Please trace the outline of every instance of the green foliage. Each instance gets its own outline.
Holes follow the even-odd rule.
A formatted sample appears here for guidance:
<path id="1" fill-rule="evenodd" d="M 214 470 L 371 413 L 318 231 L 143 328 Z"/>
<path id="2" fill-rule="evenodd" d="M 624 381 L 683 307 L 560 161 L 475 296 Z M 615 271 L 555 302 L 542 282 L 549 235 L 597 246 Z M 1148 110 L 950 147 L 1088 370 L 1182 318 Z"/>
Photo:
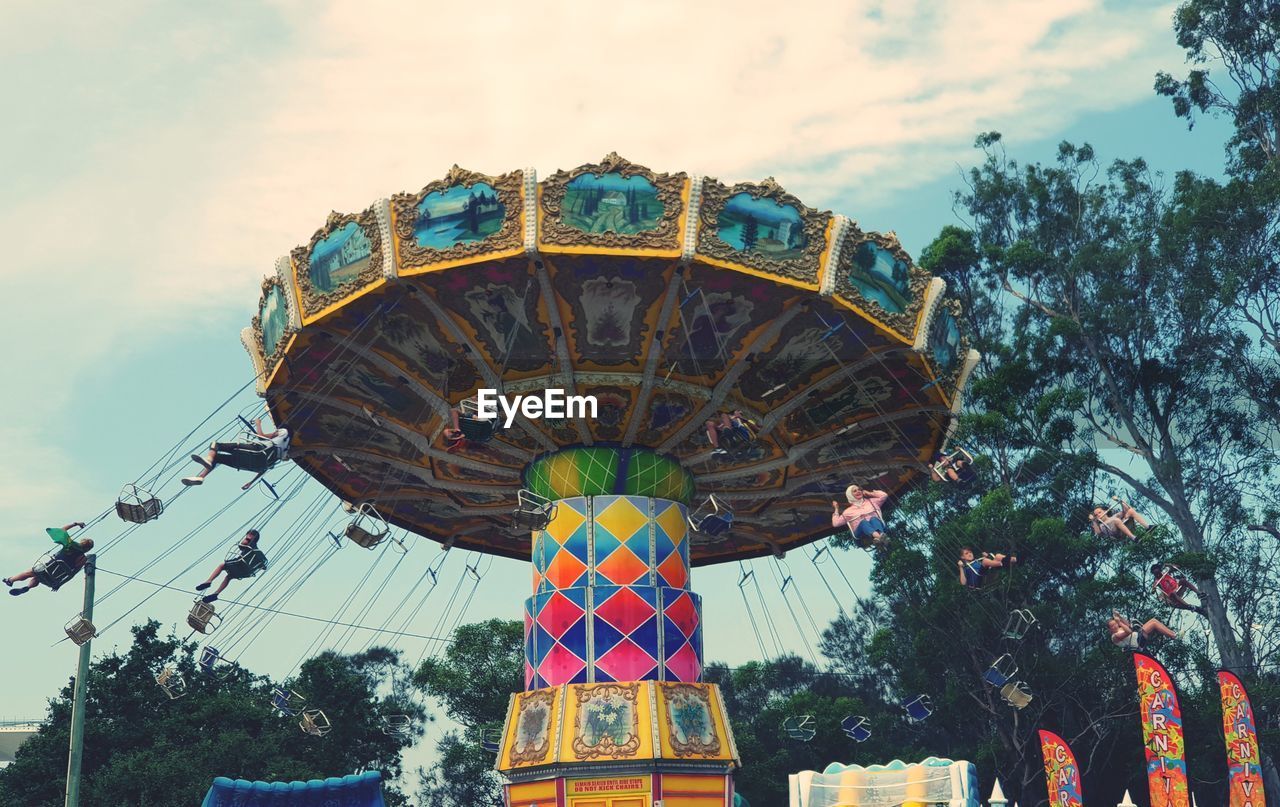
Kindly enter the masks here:
<path id="1" fill-rule="evenodd" d="M 389 782 L 400 776 L 400 752 L 413 740 L 383 735 L 377 721 L 383 714 L 408 714 L 421 721 L 423 713 L 393 681 L 403 670 L 394 652 L 377 648 L 354 656 L 322 655 L 306 662 L 290 688 L 310 697 L 313 706 L 323 708 L 335 727 L 324 739 L 302 734 L 295 721 L 279 717 L 270 708 L 271 681 L 237 666 L 227 678 L 218 680 L 198 670 L 194 660 L 195 645 L 158 636 L 158 623 L 152 621 L 133 629 L 134 641 L 127 653 L 106 655 L 92 665 L 87 689 L 82 794 L 84 804 L 198 805 L 216 776 L 266 780 L 308 780 L 368 769 L 380 769 Z M 72 692 L 69 684 L 50 703 L 49 713 L 39 732 L 21 747 L 15 762 L 0 772 L 0 804 L 59 805 L 63 802 Z M 171 702 L 154 682 L 155 673 L 172 663 L 187 682 L 187 696 Z M 393 785 L 385 789 L 388 804 L 407 803 Z M 379 696 L 378 690 L 389 687 L 391 693 Z"/>
<path id="2" fill-rule="evenodd" d="M 423 776 L 419 796 L 421 803 L 430 807 L 502 807 L 501 781 L 493 769 L 494 757 L 480 746 L 485 732 L 501 731 L 512 692 L 522 691 L 524 662 L 523 625 L 518 621 L 493 619 L 486 622 L 464 625 L 456 630 L 442 658 L 425 660 L 414 674 L 413 683 L 427 695 L 440 701 L 449 717 L 461 724 L 462 730 L 447 733 L 436 745 L 437 760 Z"/>

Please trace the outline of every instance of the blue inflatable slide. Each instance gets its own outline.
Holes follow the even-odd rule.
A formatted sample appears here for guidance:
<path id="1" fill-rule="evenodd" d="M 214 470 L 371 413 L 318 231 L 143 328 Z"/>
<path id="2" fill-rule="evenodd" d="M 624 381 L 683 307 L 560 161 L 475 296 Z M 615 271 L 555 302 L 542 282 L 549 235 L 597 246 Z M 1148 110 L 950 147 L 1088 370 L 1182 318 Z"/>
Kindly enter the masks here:
<path id="1" fill-rule="evenodd" d="M 375 770 L 361 774 L 319 780 L 269 783 L 259 781 L 235 780 L 225 777 L 216 777 L 202 804 L 204 807 L 385 807 L 381 789 L 381 774 Z"/>

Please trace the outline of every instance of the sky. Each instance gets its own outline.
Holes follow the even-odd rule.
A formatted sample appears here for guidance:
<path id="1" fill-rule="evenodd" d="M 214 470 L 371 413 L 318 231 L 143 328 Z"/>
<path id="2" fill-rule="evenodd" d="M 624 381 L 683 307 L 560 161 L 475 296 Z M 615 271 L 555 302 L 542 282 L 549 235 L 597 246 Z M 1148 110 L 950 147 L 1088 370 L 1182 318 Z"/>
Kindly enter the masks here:
<path id="1" fill-rule="evenodd" d="M 1150 89 L 1156 70 L 1185 71 L 1170 29 L 1172 3 L 1066 0 L 1053 3 L 979 1 L 877 3 L 651 2 L 602 7 L 584 2 L 458 4 L 249 2 L 185 4 L 124 1 L 110 4 L 0 3 L 0 72 L 9 77 L 0 143 L 0 278 L 6 390 L 0 401 L 0 568 L 16 573 L 47 549 L 43 527 L 92 518 L 111 505 L 117 492 L 252 376 L 239 336 L 258 304 L 260 279 L 295 245 L 306 243 L 330 210 L 357 211 L 394 192 L 418 190 L 454 165 L 493 174 L 532 165 L 542 177 L 616 152 L 659 171 L 688 171 L 735 182 L 772 176 L 809 205 L 845 213 L 866 229 L 896 232 L 913 256 L 947 223 L 964 223 L 951 206 L 963 169 L 981 158 L 971 145 L 978 132 L 1000 130 L 1010 154 L 1023 162 L 1052 159 L 1059 141 L 1091 142 L 1104 159 L 1142 155 L 1158 170 L 1220 171 L 1224 124 L 1207 121 L 1190 131 Z M 0 639 L 11 655 L 0 676 L 0 719 L 34 717 L 75 668 L 75 647 L 57 641 L 64 623 L 78 612 L 79 585 L 0 602 Z M 235 477 L 225 472 L 176 502 L 162 520 L 138 530 L 101 560 L 103 569 L 132 574 L 199 525 L 238 492 Z M 694 586 L 705 598 L 706 658 L 740 664 L 760 655 L 754 642 L 740 642 L 743 618 L 735 565 L 695 570 Z M 180 627 L 192 596 L 133 584 L 99 606 L 100 626 L 140 606 L 94 644 L 96 654 L 129 645 L 128 624 L 147 615 Z M 253 492 L 142 576 L 190 588 L 208 572 L 182 569 L 233 541 L 235 528 L 265 501 Z M 316 622 L 281 617 L 243 659 L 253 670 L 283 676 L 318 635 Z M 351 546 L 342 564 L 324 568 L 288 605 L 293 612 L 326 617 L 374 559 Z M 481 583 L 465 618 L 517 617 L 528 565 L 497 559 Z M 820 626 L 837 610 L 804 553 L 785 559 Z M 778 598 L 773 561 L 756 561 L 789 649 L 812 653 L 813 630 L 792 623 Z M 382 599 L 395 602 L 438 549 L 417 543 Z M 865 591 L 870 565 L 858 552 L 840 559 L 845 572 Z M 440 589 L 453 587 L 467 559 L 460 554 L 445 563 Z M 90 534 L 104 542 L 122 529 L 112 516 Z M 408 629 L 428 635 L 438 620 L 433 613 Z M 425 643 L 405 638 L 402 649 L 417 658 Z M 289 508 L 321 495 L 313 484 Z M 232 408 L 251 407 L 254 396 L 244 393 Z M 119 582 L 104 573 L 100 592 Z"/>

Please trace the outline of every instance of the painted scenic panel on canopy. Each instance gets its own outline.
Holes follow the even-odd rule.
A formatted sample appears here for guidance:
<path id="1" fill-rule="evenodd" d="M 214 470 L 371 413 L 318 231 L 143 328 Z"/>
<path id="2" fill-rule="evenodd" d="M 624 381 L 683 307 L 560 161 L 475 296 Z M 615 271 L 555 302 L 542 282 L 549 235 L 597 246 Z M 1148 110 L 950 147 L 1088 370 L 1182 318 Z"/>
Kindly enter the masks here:
<path id="1" fill-rule="evenodd" d="M 312 289 L 322 293 L 332 292 L 340 287 L 355 282 L 368 266 L 371 259 L 372 249 L 368 238 L 357 221 L 349 221 L 316 243 L 308 257 L 308 276 Z"/>
<path id="2" fill-rule="evenodd" d="M 446 270 L 432 275 L 429 284 L 437 303 L 457 317 L 477 342 L 494 371 L 505 370 L 505 378 L 518 378 L 545 371 L 554 357 L 549 328 L 543 318 L 537 281 L 530 273 L 528 264 L 523 258 Z M 469 397 L 469 391 L 457 391 L 458 399 Z"/>
<path id="3" fill-rule="evenodd" d="M 501 229 L 507 211 L 493 186 L 486 182 L 477 182 L 469 186 L 458 184 L 441 191 L 429 194 L 417 205 L 413 229 L 414 240 L 418 246 L 441 250 L 460 244 L 484 240 Z"/>
<path id="4" fill-rule="evenodd" d="M 928 340 L 928 351 L 938 377 L 947 377 L 957 369 L 961 358 L 962 338 L 958 323 L 954 315 L 945 307 L 941 307 L 935 315 L 931 324 Z"/>
<path id="5" fill-rule="evenodd" d="M 659 327 L 655 321 L 659 313 L 663 294 L 674 266 L 670 261 L 634 258 L 565 255 L 547 259 L 547 265 L 561 305 L 561 318 L 569 326 L 570 348 L 578 366 L 587 369 L 641 368 L 649 345 Z"/>
<path id="6" fill-rule="evenodd" d="M 273 283 L 267 288 L 260 306 L 259 314 L 262 338 L 262 348 L 264 357 L 271 358 L 281 343 L 288 326 L 288 307 L 283 288 L 277 283 Z"/>
<path id="7" fill-rule="evenodd" d="M 584 173 L 568 181 L 561 207 L 561 221 L 566 225 L 587 233 L 615 232 L 621 234 L 633 234 L 656 229 L 661 221 L 665 208 L 653 183 L 641 175 L 624 176 L 619 172 L 600 174 Z"/>
<path id="8" fill-rule="evenodd" d="M 760 253 L 776 259 L 795 259 L 802 256 L 807 242 L 801 213 L 793 206 L 762 197 L 758 198 L 745 191 L 729 197 L 718 217 L 716 234 L 719 239 L 738 251 Z"/>
<path id="9" fill-rule="evenodd" d="M 848 279 L 864 298 L 874 302 L 887 312 L 894 314 L 904 313 L 911 306 L 910 276 L 908 263 L 892 251 L 872 241 L 863 241 L 852 253 Z"/>

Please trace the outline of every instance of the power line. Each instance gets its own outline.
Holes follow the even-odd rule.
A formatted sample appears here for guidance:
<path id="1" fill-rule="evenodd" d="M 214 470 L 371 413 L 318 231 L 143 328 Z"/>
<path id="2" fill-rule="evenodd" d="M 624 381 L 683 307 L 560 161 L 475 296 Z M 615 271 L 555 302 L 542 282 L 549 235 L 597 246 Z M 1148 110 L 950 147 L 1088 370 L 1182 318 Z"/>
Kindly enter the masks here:
<path id="1" fill-rule="evenodd" d="M 219 598 L 221 602 L 238 605 L 242 607 L 305 620 L 328 623 L 333 626 L 372 631 L 397 636 L 438 641 L 448 641 L 450 637 L 433 636 L 400 631 L 395 631 L 363 625 L 348 623 L 256 605 L 245 602 Z M 126 574 L 98 568 L 97 572 L 108 574 L 155 587 L 188 594 L 188 590 Z"/>

